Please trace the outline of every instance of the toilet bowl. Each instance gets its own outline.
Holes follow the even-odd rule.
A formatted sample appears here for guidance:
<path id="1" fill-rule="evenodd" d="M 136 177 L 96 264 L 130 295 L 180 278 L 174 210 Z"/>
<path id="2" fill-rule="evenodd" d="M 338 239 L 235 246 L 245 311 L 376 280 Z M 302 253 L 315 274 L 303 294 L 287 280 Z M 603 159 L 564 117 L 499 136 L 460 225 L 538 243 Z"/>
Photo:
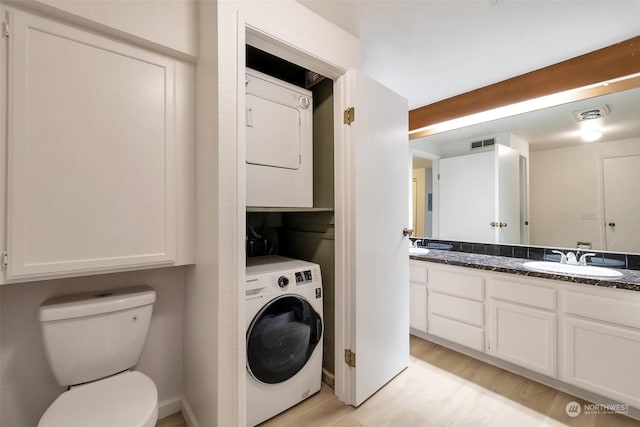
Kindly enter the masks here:
<path id="1" fill-rule="evenodd" d="M 155 291 L 147 286 L 58 297 L 45 301 L 40 308 L 40 319 L 46 355 L 58 384 L 71 386 L 63 393 L 46 409 L 37 427 L 154 427 L 158 418 L 157 389 L 153 381 L 142 372 L 131 370 L 138 362 L 145 342 L 151 318 L 152 306 L 155 301 Z"/>
<path id="2" fill-rule="evenodd" d="M 157 392 L 156 387 L 152 380 L 140 372 L 134 371 L 128 371 L 105 379 L 75 387 L 63 393 L 50 405 L 41 418 L 38 427 L 111 427 L 116 426 L 139 427 L 154 427 L 157 420 Z"/>

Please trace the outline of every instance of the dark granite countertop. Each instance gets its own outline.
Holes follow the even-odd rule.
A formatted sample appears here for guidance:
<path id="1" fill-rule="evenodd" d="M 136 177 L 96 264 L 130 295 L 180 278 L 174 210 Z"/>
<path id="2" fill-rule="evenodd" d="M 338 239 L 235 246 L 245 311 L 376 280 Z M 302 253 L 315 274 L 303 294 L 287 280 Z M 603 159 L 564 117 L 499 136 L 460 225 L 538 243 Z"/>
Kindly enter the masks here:
<path id="1" fill-rule="evenodd" d="M 524 268 L 523 263 L 532 260 L 499 256 L 430 249 L 427 255 L 410 255 L 411 259 L 464 267 L 514 274 L 524 276 L 533 277 L 612 288 L 640 291 L 640 271 L 618 269 L 624 275 L 619 278 L 607 278 L 583 276 L 574 276 L 534 271 Z"/>

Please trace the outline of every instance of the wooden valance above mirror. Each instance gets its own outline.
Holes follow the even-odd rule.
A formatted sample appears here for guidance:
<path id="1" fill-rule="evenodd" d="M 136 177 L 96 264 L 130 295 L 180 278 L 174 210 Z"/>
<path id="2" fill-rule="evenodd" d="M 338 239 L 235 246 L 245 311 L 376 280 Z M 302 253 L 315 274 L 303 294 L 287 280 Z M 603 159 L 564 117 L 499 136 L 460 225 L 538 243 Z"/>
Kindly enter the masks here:
<path id="1" fill-rule="evenodd" d="M 624 77 L 640 73 L 640 35 L 622 42 L 534 71 L 422 107 L 409 111 L 410 140 L 436 133 L 440 130 L 430 127 L 436 124 L 490 110 L 568 91 L 572 91 L 561 103 L 568 102 L 620 91 L 640 86 L 640 75 L 630 79 L 616 80 Z M 591 86 L 604 82 L 610 82 L 605 85 Z M 577 88 L 585 88 L 585 90 L 573 91 Z"/>

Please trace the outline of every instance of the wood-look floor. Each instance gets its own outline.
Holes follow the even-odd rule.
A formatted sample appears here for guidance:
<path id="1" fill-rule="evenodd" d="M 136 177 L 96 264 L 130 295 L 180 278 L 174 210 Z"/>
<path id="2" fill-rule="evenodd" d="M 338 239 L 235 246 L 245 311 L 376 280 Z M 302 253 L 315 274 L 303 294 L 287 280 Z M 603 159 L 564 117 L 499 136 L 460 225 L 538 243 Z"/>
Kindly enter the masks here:
<path id="1" fill-rule="evenodd" d="M 157 422 L 156 427 L 188 427 L 181 412 L 174 414 L 169 416 L 162 419 Z"/>
<path id="2" fill-rule="evenodd" d="M 323 384 L 320 392 L 296 406 L 264 423 L 262 427 L 321 427 L 396 426 L 400 427 L 429 426 L 510 427 L 547 426 L 614 427 L 640 426 L 640 422 L 621 415 L 607 414 L 581 414 L 574 418 L 569 417 L 565 410 L 566 404 L 573 400 L 584 406 L 585 401 L 435 344 L 412 336 L 410 366 L 358 408 L 347 406 L 338 401 L 330 388 Z M 181 415 L 177 414 L 159 421 L 156 427 L 186 427 Z"/>

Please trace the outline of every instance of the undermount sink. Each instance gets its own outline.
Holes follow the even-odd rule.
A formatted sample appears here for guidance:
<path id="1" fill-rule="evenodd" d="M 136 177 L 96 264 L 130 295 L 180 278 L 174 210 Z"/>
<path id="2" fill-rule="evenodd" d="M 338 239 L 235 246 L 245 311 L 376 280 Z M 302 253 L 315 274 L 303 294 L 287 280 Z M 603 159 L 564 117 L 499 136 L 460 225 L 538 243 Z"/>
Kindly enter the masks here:
<path id="1" fill-rule="evenodd" d="M 555 262 L 541 261 L 523 262 L 524 267 L 531 270 L 552 273 L 597 277 L 615 278 L 624 276 L 621 272 L 607 268 L 592 266 L 587 266 L 563 264 Z"/>
<path id="2" fill-rule="evenodd" d="M 429 249 L 424 248 L 410 247 L 409 250 L 409 255 L 425 255 L 429 253 Z"/>

